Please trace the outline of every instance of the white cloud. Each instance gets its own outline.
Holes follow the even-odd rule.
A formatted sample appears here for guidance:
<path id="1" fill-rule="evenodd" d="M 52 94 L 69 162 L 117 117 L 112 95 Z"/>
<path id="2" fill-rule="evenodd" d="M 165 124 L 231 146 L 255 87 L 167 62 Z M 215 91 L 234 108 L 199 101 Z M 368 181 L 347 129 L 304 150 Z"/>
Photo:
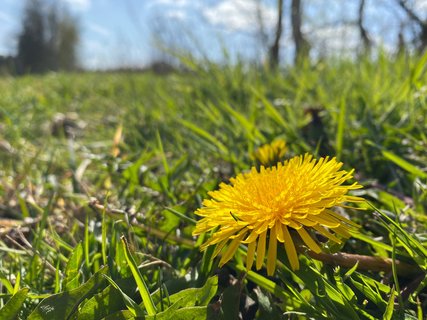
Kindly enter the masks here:
<path id="1" fill-rule="evenodd" d="M 194 10 L 200 7 L 200 3 L 192 2 L 189 0 L 152 0 L 146 3 L 146 10 L 152 10 L 158 15 L 162 17 L 180 21 L 186 21 L 189 17 L 189 11 Z"/>
<path id="2" fill-rule="evenodd" d="M 305 33 L 309 36 L 309 40 L 313 47 L 318 53 L 325 54 L 341 54 L 343 53 L 351 55 L 356 54 L 361 47 L 361 42 L 359 30 L 357 26 L 351 24 L 347 25 L 342 25 L 325 27 L 316 29 L 311 32 Z M 393 52 L 393 46 L 383 40 L 385 39 L 379 35 L 370 34 L 370 36 L 373 46 L 380 47 L 388 52 Z"/>
<path id="3" fill-rule="evenodd" d="M 119 38 L 115 38 L 91 40 L 87 40 L 82 43 L 79 52 L 81 59 L 82 67 L 93 70 L 100 69 L 108 69 L 124 67 L 141 67 L 144 61 L 147 61 L 147 53 L 144 47 L 137 43 L 128 42 L 126 38 L 121 37 Z"/>
<path id="4" fill-rule="evenodd" d="M 157 0 L 153 1 L 153 5 L 154 4 L 169 6 L 182 7 L 186 6 L 190 4 L 190 1 L 188 0 Z"/>
<path id="5" fill-rule="evenodd" d="M 201 4 L 193 3 L 189 0 L 151 0 L 147 5 L 147 9 L 161 9 L 161 15 L 165 17 L 174 19 L 182 21 L 186 20 L 188 17 L 188 10 L 197 8 Z"/>
<path id="6" fill-rule="evenodd" d="M 209 23 L 225 27 L 230 31 L 254 31 L 257 27 L 257 15 L 259 11 L 266 27 L 270 28 L 274 26 L 276 18 L 276 10 L 263 4 L 259 4 L 259 7 L 255 2 L 244 0 L 224 0 L 212 7 L 205 7 L 202 11 L 202 13 Z"/>
<path id="7" fill-rule="evenodd" d="M 187 18 L 187 13 L 183 10 L 170 10 L 165 12 L 165 16 L 168 18 L 174 19 L 178 20 L 183 21 Z"/>
<path id="8" fill-rule="evenodd" d="M 360 39 L 359 32 L 357 27 L 352 25 L 340 25 L 336 26 L 333 26 L 315 29 L 310 33 L 306 33 L 311 43 L 319 52 L 328 53 L 335 53 L 350 52 L 355 50 L 360 44 Z"/>
<path id="9" fill-rule="evenodd" d="M 81 54 L 81 60 L 84 67 L 90 69 L 95 69 L 108 68 L 112 66 L 115 62 L 110 50 L 111 50 L 111 43 L 103 43 L 96 41 L 86 41 L 82 43 Z"/>
<path id="10" fill-rule="evenodd" d="M 105 28 L 97 24 L 93 23 L 89 23 L 87 26 L 89 30 L 90 30 L 104 37 L 106 37 L 111 36 L 111 32 Z"/>
<path id="11" fill-rule="evenodd" d="M 71 9 L 78 11 L 85 11 L 89 8 L 91 4 L 91 0 L 61 0 L 63 1 L 69 5 Z"/>
<path id="12" fill-rule="evenodd" d="M 414 6 L 416 11 L 422 11 L 427 10 L 427 0 L 415 0 Z"/>

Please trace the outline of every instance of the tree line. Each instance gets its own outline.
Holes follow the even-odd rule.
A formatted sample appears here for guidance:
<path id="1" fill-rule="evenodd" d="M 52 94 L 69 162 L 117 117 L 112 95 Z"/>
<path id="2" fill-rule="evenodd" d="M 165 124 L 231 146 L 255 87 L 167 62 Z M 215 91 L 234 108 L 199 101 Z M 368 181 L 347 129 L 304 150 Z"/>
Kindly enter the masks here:
<path id="1" fill-rule="evenodd" d="M 416 0 L 386 0 L 390 8 L 394 6 L 400 9 L 407 18 L 406 24 L 411 26 L 413 36 L 409 41 L 405 41 L 404 30 L 405 24 L 401 23 L 396 44 L 396 52 L 398 55 L 404 53 L 410 48 L 421 53 L 425 51 L 427 47 L 427 18 L 423 17 L 423 14 L 415 9 Z M 303 9 L 302 0 L 290 0 L 289 18 L 292 31 L 292 37 L 294 44 L 295 51 L 294 58 L 296 64 L 309 58 L 310 48 L 310 43 L 307 39 L 302 30 Z M 373 41 L 365 21 L 366 9 L 366 0 L 357 0 L 357 17 L 356 21 L 352 22 L 358 29 L 360 38 L 360 52 L 363 54 L 369 54 L 373 46 Z M 284 0 L 277 0 L 277 23 L 273 42 L 269 48 L 269 65 L 274 68 L 279 64 L 280 50 L 279 44 L 282 34 Z M 378 4 L 381 1 L 377 0 Z"/>
<path id="2" fill-rule="evenodd" d="M 54 1 L 50 2 L 39 0 L 27 0 L 24 9 L 21 26 L 21 30 L 17 37 L 17 52 L 15 56 L 0 57 L 0 65 L 4 71 L 15 74 L 38 73 L 61 70 L 70 71 L 75 69 L 78 63 L 77 58 L 77 47 L 79 39 L 79 34 L 78 25 L 76 19 L 70 15 L 65 6 L 61 6 L 60 3 Z"/>
<path id="3" fill-rule="evenodd" d="M 26 0 L 22 18 L 21 29 L 17 36 L 17 52 L 15 56 L 0 57 L 0 74 L 2 69 L 15 74 L 38 73 L 63 70 L 70 71 L 78 67 L 77 51 L 79 39 L 79 29 L 77 21 L 67 10 L 63 2 L 52 0 Z M 291 39 L 294 49 L 294 63 L 297 64 L 310 58 L 311 45 L 309 38 L 303 31 L 304 19 L 304 10 L 311 2 L 300 0 L 276 0 L 276 8 L 275 27 L 273 31 L 267 31 L 263 28 L 262 13 L 258 14 L 259 31 L 262 46 L 266 48 L 268 65 L 273 69 L 280 65 L 281 47 L 283 40 L 284 26 L 285 22 L 289 21 Z M 405 52 L 410 48 L 422 52 L 427 48 L 427 18 L 415 9 L 415 0 L 386 0 L 382 1 L 407 18 L 404 24 L 402 21 L 396 44 L 397 54 Z M 357 9 L 357 19 L 349 23 L 356 27 L 360 36 L 360 52 L 369 54 L 373 46 L 373 41 L 366 18 L 366 0 L 353 0 Z M 409 36 L 403 29 L 409 25 L 414 34 L 410 40 L 404 38 Z M 173 43 L 166 41 L 163 45 L 173 51 Z M 248 2 L 252 1 L 260 6 L 264 0 L 247 0 Z M 182 37 L 173 37 L 174 41 L 183 41 Z M 165 23 L 159 29 L 166 28 Z M 160 32 L 155 32 L 159 38 Z M 376 0 L 379 4 L 382 0 Z"/>

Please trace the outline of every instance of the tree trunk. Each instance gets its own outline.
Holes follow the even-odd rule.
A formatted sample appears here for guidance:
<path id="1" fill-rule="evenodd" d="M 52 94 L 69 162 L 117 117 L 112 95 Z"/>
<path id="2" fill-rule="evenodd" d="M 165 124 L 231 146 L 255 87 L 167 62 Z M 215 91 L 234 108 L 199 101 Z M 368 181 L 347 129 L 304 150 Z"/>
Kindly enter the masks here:
<path id="1" fill-rule="evenodd" d="M 278 0 L 277 3 L 277 23 L 274 41 L 269 51 L 270 61 L 269 59 L 271 69 L 276 69 L 279 64 L 280 55 L 280 41 L 282 33 L 282 29 L 283 5 L 283 0 Z"/>
<path id="2" fill-rule="evenodd" d="M 309 54 L 310 47 L 308 41 L 305 39 L 301 29 L 302 27 L 302 19 L 301 0 L 292 0 L 291 5 L 291 18 L 292 30 L 293 38 L 295 46 L 295 63 L 298 64 L 308 58 Z"/>
<path id="3" fill-rule="evenodd" d="M 399 30 L 397 42 L 396 55 L 396 57 L 405 56 L 406 54 L 406 47 L 404 35 L 404 30 L 403 24 L 401 24 Z"/>
<path id="4" fill-rule="evenodd" d="M 419 43 L 418 48 L 420 52 L 423 52 L 427 47 L 427 21 L 420 18 L 407 4 L 406 0 L 398 0 L 398 3 L 400 6 L 406 13 L 410 19 L 418 25 L 420 29 L 419 38 L 418 37 Z"/>
<path id="5" fill-rule="evenodd" d="M 359 6 L 358 17 L 358 26 L 363 46 L 364 53 L 365 52 L 369 52 L 372 44 L 370 38 L 366 29 L 364 26 L 364 18 L 365 0 L 360 0 Z"/>

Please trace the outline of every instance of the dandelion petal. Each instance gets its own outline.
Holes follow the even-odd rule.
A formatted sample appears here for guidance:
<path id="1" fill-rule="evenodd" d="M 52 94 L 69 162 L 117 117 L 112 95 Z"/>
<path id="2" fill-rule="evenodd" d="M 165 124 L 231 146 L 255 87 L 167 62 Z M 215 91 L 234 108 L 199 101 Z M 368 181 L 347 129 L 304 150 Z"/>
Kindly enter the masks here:
<path id="1" fill-rule="evenodd" d="M 255 251 L 257 242 L 255 241 L 254 241 L 248 244 L 247 256 L 246 263 L 247 272 L 248 271 L 250 271 L 252 267 L 254 260 Z"/>
<path id="2" fill-rule="evenodd" d="M 226 251 L 223 255 L 220 261 L 219 265 L 221 266 L 228 262 L 235 253 L 244 235 L 243 234 L 239 236 L 232 240 L 228 247 Z"/>
<path id="3" fill-rule="evenodd" d="M 285 250 L 287 254 L 292 270 L 298 270 L 299 268 L 299 262 L 295 246 L 291 236 L 287 227 L 283 225 L 283 231 L 284 237 L 285 243 L 284 241 Z"/>
<path id="4" fill-rule="evenodd" d="M 267 274 L 271 276 L 274 274 L 275 269 L 276 265 L 277 247 L 277 241 L 276 228 L 272 228 L 270 232 L 269 244 L 268 248 L 267 267 Z"/>
<path id="5" fill-rule="evenodd" d="M 267 231 L 264 231 L 266 232 L 260 234 L 258 242 L 257 249 L 256 266 L 257 270 L 261 269 L 261 267 L 262 267 L 265 255 L 266 243 L 266 237 Z"/>
<path id="6" fill-rule="evenodd" d="M 301 228 L 297 230 L 297 231 L 304 242 L 310 249 L 316 253 L 320 253 L 321 252 L 321 248 L 319 246 L 308 233 L 304 228 Z"/>

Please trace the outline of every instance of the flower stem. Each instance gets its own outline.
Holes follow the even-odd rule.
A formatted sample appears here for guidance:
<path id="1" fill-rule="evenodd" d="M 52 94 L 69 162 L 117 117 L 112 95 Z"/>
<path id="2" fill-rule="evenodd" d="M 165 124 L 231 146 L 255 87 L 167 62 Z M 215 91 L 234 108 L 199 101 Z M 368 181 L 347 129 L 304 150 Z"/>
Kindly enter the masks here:
<path id="1" fill-rule="evenodd" d="M 312 258 L 323 262 L 327 264 L 351 268 L 358 262 L 357 270 L 366 270 L 379 272 L 383 271 L 388 273 L 392 271 L 393 260 L 389 258 L 384 258 L 362 255 L 345 253 L 341 252 L 332 254 L 322 253 L 316 253 L 310 250 L 303 250 Z M 397 274 L 404 277 L 412 276 L 423 272 L 418 266 L 406 263 L 399 260 L 394 260 L 395 263 Z M 302 251 L 300 246 L 299 251 Z"/>

